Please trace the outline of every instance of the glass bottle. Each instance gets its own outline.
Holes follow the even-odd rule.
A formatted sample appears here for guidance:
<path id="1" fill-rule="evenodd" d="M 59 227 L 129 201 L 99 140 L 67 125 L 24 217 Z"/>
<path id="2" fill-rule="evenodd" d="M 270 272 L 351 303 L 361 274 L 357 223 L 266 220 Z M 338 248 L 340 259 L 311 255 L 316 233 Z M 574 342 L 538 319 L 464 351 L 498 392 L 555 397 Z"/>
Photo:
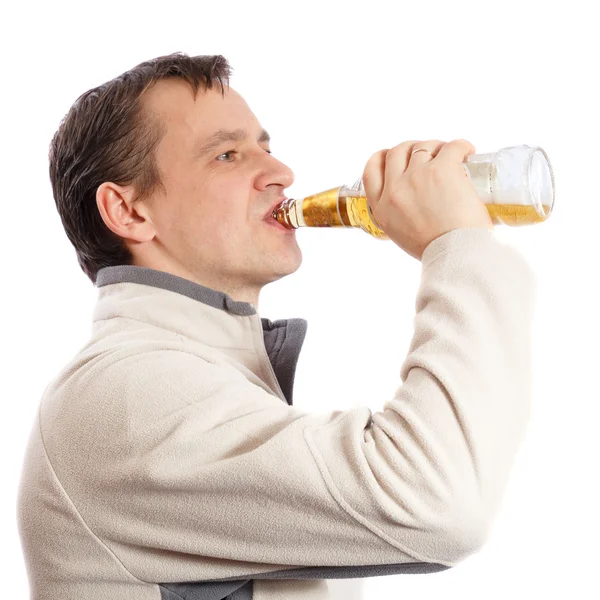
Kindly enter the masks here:
<path id="1" fill-rule="evenodd" d="M 549 217 L 553 209 L 555 192 L 553 171 L 548 156 L 542 148 L 522 145 L 502 149 L 494 153 L 468 155 L 463 166 L 480 199 L 485 203 L 494 225 L 522 226 L 543 222 Z M 376 238 L 384 240 L 389 239 L 371 214 L 361 177 L 352 186 L 344 185 L 299 199 L 288 199 L 275 208 L 272 215 L 278 222 L 289 229 L 303 227 L 349 227 L 360 228 Z"/>

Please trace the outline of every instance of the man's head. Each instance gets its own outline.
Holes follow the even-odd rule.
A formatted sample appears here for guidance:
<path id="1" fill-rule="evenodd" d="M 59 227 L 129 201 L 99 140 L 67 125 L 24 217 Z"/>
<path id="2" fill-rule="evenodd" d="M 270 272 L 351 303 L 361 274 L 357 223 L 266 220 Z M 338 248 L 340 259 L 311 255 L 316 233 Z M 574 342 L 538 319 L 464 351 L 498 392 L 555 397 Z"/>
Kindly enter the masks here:
<path id="1" fill-rule="evenodd" d="M 229 87 L 230 68 L 223 56 L 189 56 L 179 53 L 142 63 L 113 80 L 83 94 L 66 115 L 52 141 L 50 151 L 50 176 L 56 204 L 68 237 L 74 245 L 82 269 L 94 283 L 98 269 L 106 266 L 130 264 L 163 270 L 229 294 L 232 298 L 257 304 L 261 287 L 297 270 L 303 260 L 293 231 L 286 231 L 265 221 L 275 204 L 285 197 L 283 190 L 293 184 L 293 172 L 270 154 L 268 136 L 241 96 Z M 245 133 L 245 139 L 222 139 L 206 147 L 218 131 Z"/>

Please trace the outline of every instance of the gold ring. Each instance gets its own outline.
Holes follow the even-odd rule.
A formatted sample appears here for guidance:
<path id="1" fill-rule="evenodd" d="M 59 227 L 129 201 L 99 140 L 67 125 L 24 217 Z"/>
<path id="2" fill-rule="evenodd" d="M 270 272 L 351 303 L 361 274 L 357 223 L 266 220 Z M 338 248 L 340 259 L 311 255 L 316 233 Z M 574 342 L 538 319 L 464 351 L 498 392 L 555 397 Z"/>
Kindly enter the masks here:
<path id="1" fill-rule="evenodd" d="M 412 151 L 411 155 L 413 155 L 417 152 L 422 151 L 427 152 L 433 156 L 432 152 L 428 150 L 423 148 L 419 148 Z"/>

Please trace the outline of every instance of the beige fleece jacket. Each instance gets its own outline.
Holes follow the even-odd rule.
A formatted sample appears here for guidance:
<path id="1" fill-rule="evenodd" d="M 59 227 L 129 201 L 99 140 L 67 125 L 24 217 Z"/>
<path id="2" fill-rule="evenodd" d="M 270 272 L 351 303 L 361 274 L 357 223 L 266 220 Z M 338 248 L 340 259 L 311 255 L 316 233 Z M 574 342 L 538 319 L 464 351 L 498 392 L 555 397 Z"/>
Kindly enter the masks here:
<path id="1" fill-rule="evenodd" d="M 19 488 L 18 523 L 33 600 L 295 600 L 328 599 L 327 579 L 435 572 L 455 566 L 483 546 L 499 509 L 514 460 L 526 432 L 532 401 L 532 322 L 535 276 L 522 254 L 486 229 L 456 229 L 434 240 L 423 253 L 412 342 L 399 371 L 401 382 L 380 413 L 371 411 L 368 405 L 380 399 L 366 398 L 359 408 L 320 412 L 292 404 L 295 368 L 306 331 L 305 319 L 270 320 L 260 317 L 252 305 L 170 274 L 134 266 L 107 267 L 99 272 L 91 338 L 46 387 L 29 439 Z"/>

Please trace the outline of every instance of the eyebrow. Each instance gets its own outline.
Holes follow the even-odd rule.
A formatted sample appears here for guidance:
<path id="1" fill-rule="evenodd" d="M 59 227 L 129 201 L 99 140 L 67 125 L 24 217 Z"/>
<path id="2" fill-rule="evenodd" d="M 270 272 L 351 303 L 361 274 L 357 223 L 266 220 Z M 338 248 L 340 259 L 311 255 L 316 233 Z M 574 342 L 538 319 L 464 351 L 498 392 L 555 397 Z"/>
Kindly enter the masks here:
<path id="1" fill-rule="evenodd" d="M 200 158 L 216 149 L 222 144 L 226 142 L 238 142 L 245 141 L 248 137 L 247 133 L 244 129 L 228 130 L 220 129 L 214 133 L 206 140 L 204 140 L 195 147 L 194 151 L 194 155 L 196 158 Z M 258 142 L 270 142 L 271 139 L 269 133 L 263 129 L 258 139 Z"/>

